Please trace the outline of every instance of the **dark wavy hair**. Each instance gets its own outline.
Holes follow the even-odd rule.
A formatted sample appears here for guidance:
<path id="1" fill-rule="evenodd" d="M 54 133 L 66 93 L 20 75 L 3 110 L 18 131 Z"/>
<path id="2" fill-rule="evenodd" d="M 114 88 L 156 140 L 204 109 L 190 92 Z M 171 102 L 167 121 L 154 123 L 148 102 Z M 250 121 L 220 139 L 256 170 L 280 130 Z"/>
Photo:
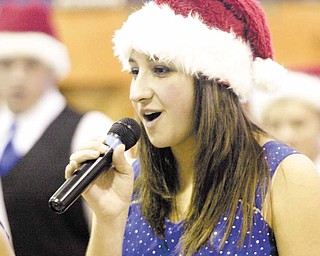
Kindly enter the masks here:
<path id="1" fill-rule="evenodd" d="M 212 234 L 216 225 L 224 215 L 229 215 L 225 234 L 219 246 L 221 247 L 228 237 L 230 233 L 240 199 L 243 215 L 243 221 L 241 229 L 241 235 L 238 245 L 243 244 L 247 231 L 251 231 L 255 202 L 255 197 L 258 187 L 262 189 L 262 195 L 265 196 L 266 183 L 269 179 L 268 167 L 263 155 L 263 151 L 256 138 L 260 134 L 266 134 L 263 130 L 253 123 L 246 115 L 237 96 L 226 85 L 222 85 L 217 81 L 208 79 L 200 76 L 194 79 L 194 102 L 193 127 L 196 138 L 196 155 L 194 165 L 194 184 L 191 201 L 187 215 L 183 222 L 184 232 L 179 244 L 184 255 L 190 255 L 198 250 L 205 244 L 212 245 Z M 135 187 L 142 205 L 142 213 L 159 238 L 164 238 L 165 218 L 168 218 L 175 205 L 175 196 L 179 190 L 178 168 L 175 158 L 170 148 L 157 148 L 152 145 L 145 131 L 142 127 L 142 134 L 138 152 L 141 163 L 141 173 L 137 179 Z"/>

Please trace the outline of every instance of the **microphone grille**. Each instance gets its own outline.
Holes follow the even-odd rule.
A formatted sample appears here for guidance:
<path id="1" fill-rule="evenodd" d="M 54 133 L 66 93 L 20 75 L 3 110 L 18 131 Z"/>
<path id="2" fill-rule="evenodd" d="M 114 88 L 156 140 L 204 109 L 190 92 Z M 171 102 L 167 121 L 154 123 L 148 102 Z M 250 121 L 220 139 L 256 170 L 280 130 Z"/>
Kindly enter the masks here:
<path id="1" fill-rule="evenodd" d="M 121 141 L 125 146 L 126 150 L 130 149 L 130 148 L 136 144 L 140 137 L 141 133 L 140 125 L 133 119 L 129 118 L 124 118 L 115 122 L 111 127 L 108 133 L 112 133 L 118 135 Z"/>

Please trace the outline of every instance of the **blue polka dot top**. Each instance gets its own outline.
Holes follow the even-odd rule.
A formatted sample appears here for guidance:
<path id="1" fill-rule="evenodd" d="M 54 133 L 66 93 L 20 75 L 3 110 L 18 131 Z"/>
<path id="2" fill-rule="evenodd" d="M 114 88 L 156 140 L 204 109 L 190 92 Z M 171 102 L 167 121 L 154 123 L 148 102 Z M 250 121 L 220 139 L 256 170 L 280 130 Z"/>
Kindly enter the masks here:
<path id="1" fill-rule="evenodd" d="M 197 252 L 192 255 L 196 256 L 205 255 L 228 255 L 241 256 L 248 255 L 271 256 L 278 255 L 272 229 L 264 219 L 261 214 L 262 203 L 258 192 L 257 194 L 252 231 L 248 233 L 242 246 L 238 247 L 237 245 L 241 230 L 242 215 L 240 208 L 241 201 L 239 201 L 238 211 L 235 218 L 230 235 L 222 248 L 217 248 L 224 234 L 225 223 L 228 219 L 228 216 L 223 217 L 215 228 L 213 235 L 213 243 L 214 247 L 210 246 L 204 246 Z M 130 256 L 139 255 L 144 256 L 155 255 L 159 256 L 166 255 L 180 255 L 177 245 L 183 232 L 182 223 L 173 223 L 165 219 L 165 239 L 161 239 L 156 236 L 151 228 L 143 217 L 140 210 L 140 203 L 133 201 L 130 207 L 127 222 L 123 244 L 123 256 Z M 270 141 L 263 146 L 264 153 L 270 170 L 270 177 L 272 177 L 278 165 L 285 157 L 298 152 L 282 143 L 274 141 Z M 136 176 L 140 169 L 138 160 L 133 165 Z"/>

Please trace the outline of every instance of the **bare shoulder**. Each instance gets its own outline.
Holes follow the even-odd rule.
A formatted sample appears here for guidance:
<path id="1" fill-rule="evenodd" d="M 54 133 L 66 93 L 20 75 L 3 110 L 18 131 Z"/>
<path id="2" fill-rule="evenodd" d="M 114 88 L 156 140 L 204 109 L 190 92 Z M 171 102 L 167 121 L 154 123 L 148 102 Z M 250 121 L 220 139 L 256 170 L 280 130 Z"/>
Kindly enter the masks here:
<path id="1" fill-rule="evenodd" d="M 298 180 L 300 183 L 307 182 L 310 184 L 310 180 L 311 179 L 316 182 L 317 182 L 320 177 L 319 173 L 318 173 L 314 164 L 308 157 L 302 154 L 292 154 L 284 159 L 279 166 L 276 172 L 276 176 L 282 176 L 286 177 L 286 181 L 288 182 Z"/>
<path id="2" fill-rule="evenodd" d="M 271 189 L 272 194 L 275 201 L 280 200 L 282 205 L 291 203 L 295 203 L 297 207 L 300 203 L 302 206 L 308 203 L 303 200 L 307 198 L 309 202 L 313 198 L 316 207 L 320 208 L 320 176 L 316 169 L 315 165 L 309 158 L 304 155 L 300 154 L 292 154 L 284 159 L 279 165 L 273 178 Z"/>
<path id="3" fill-rule="evenodd" d="M 272 216 L 273 227 L 276 236 L 278 248 L 280 255 L 317 255 L 320 250 L 320 246 L 319 242 L 320 236 L 320 177 L 312 161 L 306 156 L 299 154 L 292 154 L 283 160 L 277 169 L 272 182 L 271 188 Z M 300 241 L 298 243 L 293 241 Z"/>

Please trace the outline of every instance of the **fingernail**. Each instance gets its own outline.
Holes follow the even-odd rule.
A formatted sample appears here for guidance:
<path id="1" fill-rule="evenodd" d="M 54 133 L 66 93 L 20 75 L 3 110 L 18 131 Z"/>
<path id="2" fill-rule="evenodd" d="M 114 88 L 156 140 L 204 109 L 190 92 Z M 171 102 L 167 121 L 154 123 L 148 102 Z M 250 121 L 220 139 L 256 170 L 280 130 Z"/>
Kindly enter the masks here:
<path id="1" fill-rule="evenodd" d="M 103 144 L 100 146 L 100 151 L 104 151 L 103 152 L 107 151 L 108 147 L 107 145 Z"/>
<path id="2" fill-rule="evenodd" d="M 92 151 L 92 156 L 94 157 L 98 157 L 100 154 L 100 152 L 98 151 Z"/>

